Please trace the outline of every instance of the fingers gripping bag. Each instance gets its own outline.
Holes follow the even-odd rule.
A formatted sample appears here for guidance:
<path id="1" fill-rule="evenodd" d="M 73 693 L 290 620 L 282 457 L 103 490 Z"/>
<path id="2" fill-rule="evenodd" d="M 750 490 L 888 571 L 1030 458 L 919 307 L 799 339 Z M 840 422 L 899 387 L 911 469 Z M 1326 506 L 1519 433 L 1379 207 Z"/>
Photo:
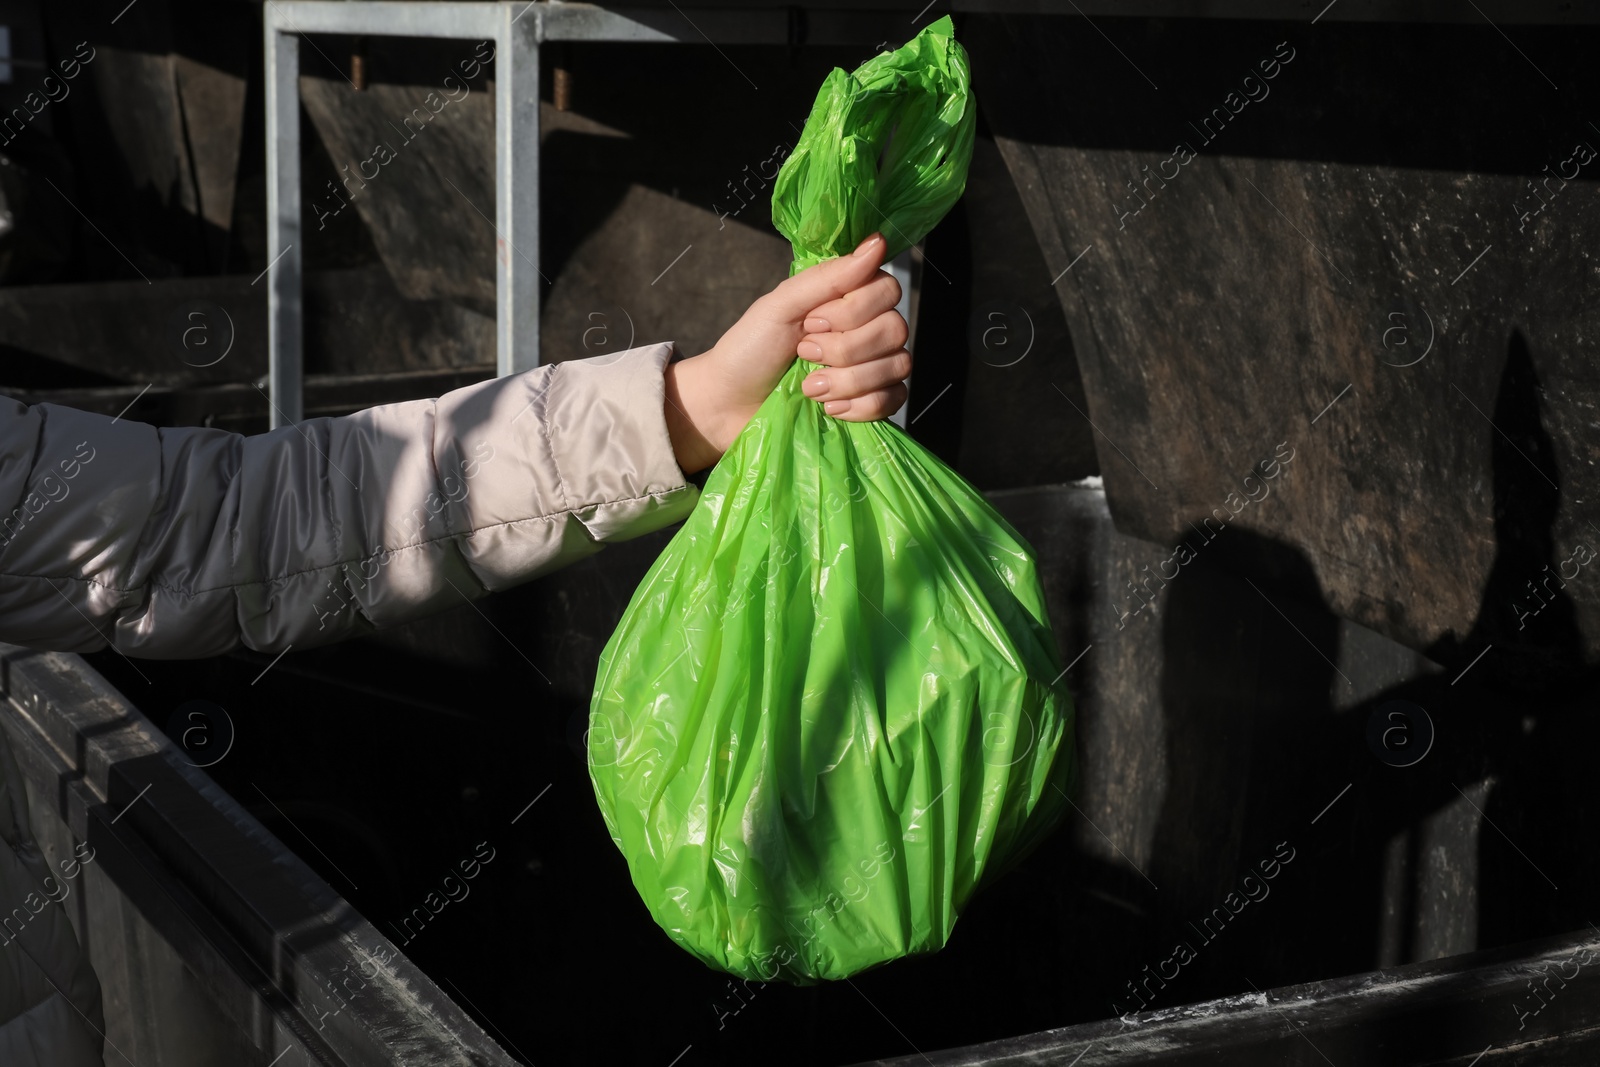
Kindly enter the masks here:
<path id="1" fill-rule="evenodd" d="M 589 771 L 605 821 L 652 916 L 673 940 L 709 965 L 747 978 L 808 984 L 943 947 L 973 891 L 1039 840 L 1062 811 L 1075 780 L 1072 710 L 1030 548 L 973 488 L 894 424 L 837 422 L 799 391 L 808 365 L 797 361 L 709 476 L 698 504 L 638 588 L 600 660 L 588 735 Z M 849 251 L 875 230 L 885 234 L 890 256 L 920 241 L 963 192 L 976 122 L 966 57 L 945 17 L 895 52 L 881 54 L 852 73 L 833 70 L 773 188 L 773 221 L 794 246 L 794 271 Z"/>

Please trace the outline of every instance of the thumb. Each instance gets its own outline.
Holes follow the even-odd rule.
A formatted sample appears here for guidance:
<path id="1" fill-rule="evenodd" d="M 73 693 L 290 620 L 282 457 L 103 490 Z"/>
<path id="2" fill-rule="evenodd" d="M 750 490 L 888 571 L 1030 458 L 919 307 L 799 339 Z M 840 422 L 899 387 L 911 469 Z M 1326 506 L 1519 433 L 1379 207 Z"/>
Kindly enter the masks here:
<path id="1" fill-rule="evenodd" d="M 779 284 L 768 296 L 774 311 L 786 321 L 800 322 L 813 310 L 866 284 L 877 272 L 882 263 L 887 244 L 880 233 L 874 233 L 863 241 L 853 252 L 809 267 Z"/>

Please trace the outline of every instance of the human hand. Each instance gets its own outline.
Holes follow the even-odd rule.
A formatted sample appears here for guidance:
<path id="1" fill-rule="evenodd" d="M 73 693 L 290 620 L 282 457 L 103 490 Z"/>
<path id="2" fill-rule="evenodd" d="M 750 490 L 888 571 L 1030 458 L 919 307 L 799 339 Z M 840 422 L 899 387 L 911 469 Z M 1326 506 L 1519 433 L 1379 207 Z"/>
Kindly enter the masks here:
<path id="1" fill-rule="evenodd" d="M 909 327 L 896 309 L 902 291 L 897 281 L 880 267 L 886 244 L 881 236 L 874 233 L 851 254 L 817 264 L 789 278 L 754 303 L 708 352 L 667 366 L 665 374 L 667 427 L 676 459 L 686 474 L 714 465 L 752 417 L 797 356 L 821 365 L 801 383 L 806 396 L 822 403 L 825 414 L 849 421 L 871 421 L 891 415 L 905 403 L 912 360 L 905 348 Z"/>

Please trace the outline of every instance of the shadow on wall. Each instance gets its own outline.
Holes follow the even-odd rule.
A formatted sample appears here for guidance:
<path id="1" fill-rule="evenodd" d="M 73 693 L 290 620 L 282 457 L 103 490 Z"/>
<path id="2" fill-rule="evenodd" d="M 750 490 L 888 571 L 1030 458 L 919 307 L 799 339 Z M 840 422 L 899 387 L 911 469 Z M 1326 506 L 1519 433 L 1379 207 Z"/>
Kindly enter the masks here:
<path id="1" fill-rule="evenodd" d="M 1162 633 L 1161 713 L 1170 770 L 1152 850 L 1150 904 L 1162 924 L 1195 950 L 1181 987 L 1149 998 L 1153 1007 L 1375 968 L 1580 929 L 1597 871 L 1593 851 L 1581 847 L 1596 822 L 1583 768 L 1600 739 L 1593 712 L 1597 672 L 1583 666 L 1571 603 L 1552 580 L 1545 608 L 1518 629 L 1513 603 L 1537 607 L 1526 583 L 1575 564 L 1550 539 L 1561 491 L 1538 407 L 1538 380 L 1524 339 L 1512 334 L 1493 419 L 1507 434 L 1494 442 L 1496 555 L 1475 625 L 1466 637 L 1428 650 L 1444 671 L 1382 685 L 1358 649 L 1340 650 L 1342 623 L 1329 611 L 1311 565 L 1301 551 L 1246 530 L 1224 531 L 1172 589 Z M 1259 873 L 1286 843 L 1297 858 L 1268 885 Z M 1123 1007 L 1139 1004 L 1129 989 Z"/>

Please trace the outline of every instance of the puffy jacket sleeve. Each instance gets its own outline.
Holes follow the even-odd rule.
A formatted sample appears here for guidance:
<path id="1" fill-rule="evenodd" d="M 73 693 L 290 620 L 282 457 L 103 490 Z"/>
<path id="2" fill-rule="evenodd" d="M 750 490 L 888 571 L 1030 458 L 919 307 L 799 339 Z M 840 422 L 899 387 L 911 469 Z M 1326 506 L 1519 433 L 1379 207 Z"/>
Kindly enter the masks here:
<path id="1" fill-rule="evenodd" d="M 663 414 L 663 370 L 673 346 L 662 344 L 589 360 L 562 363 L 460 389 L 434 400 L 379 406 L 340 418 L 319 418 L 251 437 L 205 428 L 162 429 L 48 404 L 28 406 L 0 397 L 0 640 L 52 650 L 92 651 L 110 644 L 131 657 L 186 658 L 216 655 L 240 644 L 264 652 L 310 647 L 410 620 L 511 586 L 596 552 L 603 543 L 642 535 L 686 517 L 698 495 L 674 461 Z"/>

